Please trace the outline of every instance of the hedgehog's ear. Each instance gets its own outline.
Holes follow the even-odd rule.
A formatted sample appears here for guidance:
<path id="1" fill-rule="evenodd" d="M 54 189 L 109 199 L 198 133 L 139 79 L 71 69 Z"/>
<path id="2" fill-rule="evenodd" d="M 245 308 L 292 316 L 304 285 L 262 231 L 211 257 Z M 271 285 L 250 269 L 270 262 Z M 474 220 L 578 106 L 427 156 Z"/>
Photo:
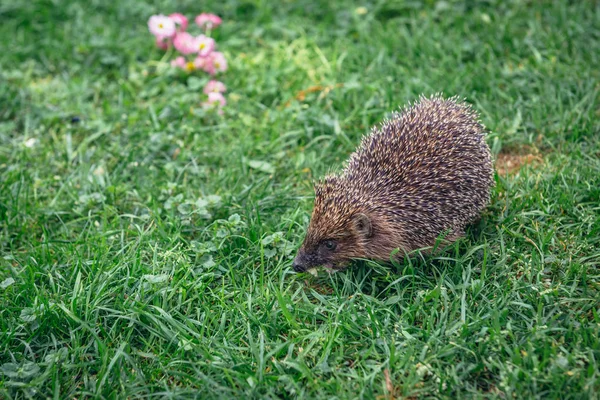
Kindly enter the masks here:
<path id="1" fill-rule="evenodd" d="M 372 225 L 371 220 L 369 216 L 363 213 L 358 213 L 353 218 L 354 225 L 358 231 L 363 237 L 368 238 L 372 236 Z"/>

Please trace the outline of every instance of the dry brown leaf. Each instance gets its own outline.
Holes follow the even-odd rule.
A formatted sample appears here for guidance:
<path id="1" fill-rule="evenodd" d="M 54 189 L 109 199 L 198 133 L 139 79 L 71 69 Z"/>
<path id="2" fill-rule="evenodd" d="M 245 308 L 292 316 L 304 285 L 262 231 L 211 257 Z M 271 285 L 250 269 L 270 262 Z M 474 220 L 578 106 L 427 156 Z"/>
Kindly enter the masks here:
<path id="1" fill-rule="evenodd" d="M 320 98 L 325 96 L 332 90 L 343 86 L 343 83 L 336 83 L 338 84 L 328 86 L 318 85 L 312 86 L 306 89 L 301 90 L 293 97 L 298 101 L 305 101 L 307 94 L 318 92 L 321 92 Z M 291 103 L 291 99 L 285 103 L 285 107 L 288 107 Z"/>
<path id="2" fill-rule="evenodd" d="M 393 399 L 394 397 L 394 387 L 390 377 L 389 369 L 384 369 L 384 376 L 385 380 L 386 388 L 389 394 L 389 399 Z"/>

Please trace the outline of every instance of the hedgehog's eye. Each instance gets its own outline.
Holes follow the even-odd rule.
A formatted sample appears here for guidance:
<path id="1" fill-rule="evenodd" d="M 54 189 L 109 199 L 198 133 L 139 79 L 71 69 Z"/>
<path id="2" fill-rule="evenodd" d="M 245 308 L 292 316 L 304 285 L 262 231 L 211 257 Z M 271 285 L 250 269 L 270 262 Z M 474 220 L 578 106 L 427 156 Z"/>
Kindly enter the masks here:
<path id="1" fill-rule="evenodd" d="M 323 244 L 327 250 L 334 251 L 337 245 L 337 243 L 333 240 L 325 240 L 323 243 Z"/>

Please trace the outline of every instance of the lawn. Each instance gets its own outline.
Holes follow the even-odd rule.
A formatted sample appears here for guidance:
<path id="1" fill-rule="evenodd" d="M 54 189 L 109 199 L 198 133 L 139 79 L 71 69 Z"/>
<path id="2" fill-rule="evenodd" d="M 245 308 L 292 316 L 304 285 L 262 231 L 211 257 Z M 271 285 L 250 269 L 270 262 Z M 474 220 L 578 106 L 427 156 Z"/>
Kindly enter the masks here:
<path id="1" fill-rule="evenodd" d="M 0 2 L 0 273 L 0 399 L 43 398 L 363 398 L 367 399 L 434 398 L 596 398 L 600 397 L 600 5 L 595 1 L 290 1 L 229 0 L 216 2 L 39 0 Z M 314 180 L 340 167 L 366 132 L 404 104 L 436 92 L 463 97 L 481 113 L 498 169 L 491 205 L 463 240 L 436 256 L 416 256 L 389 266 L 363 261 L 340 273 L 294 274 L 290 262 L 304 235 L 311 211 Z M 152 14 L 177 12 L 192 16 L 204 11 L 220 14 L 224 22 L 213 34 L 230 67 L 220 78 L 228 87 L 223 115 L 202 109 L 204 74 L 187 74 L 169 66 L 169 55 L 156 48 L 146 22 Z"/>

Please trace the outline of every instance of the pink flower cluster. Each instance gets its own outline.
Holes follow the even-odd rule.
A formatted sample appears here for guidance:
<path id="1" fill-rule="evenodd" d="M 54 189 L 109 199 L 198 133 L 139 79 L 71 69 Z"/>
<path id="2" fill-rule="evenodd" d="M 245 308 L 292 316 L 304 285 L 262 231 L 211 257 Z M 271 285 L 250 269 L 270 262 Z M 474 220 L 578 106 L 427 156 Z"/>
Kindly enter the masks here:
<path id="1" fill-rule="evenodd" d="M 161 14 L 150 17 L 148 24 L 149 30 L 155 37 L 157 47 L 166 50 L 172 47 L 181 54 L 171 61 L 171 65 L 188 72 L 199 70 L 207 73 L 212 76 L 220 72 L 226 71 L 228 66 L 223 53 L 216 51 L 216 41 L 210 37 L 210 32 L 222 23 L 221 18 L 213 14 L 203 13 L 195 17 L 195 22 L 204 32 L 196 36 L 187 32 L 188 20 L 185 16 L 179 13 L 175 13 L 167 16 Z M 220 108 L 227 103 L 223 94 L 227 89 L 221 81 L 210 80 L 204 89 L 204 93 L 208 95 L 208 101 L 202 104 L 206 107 L 216 106 Z"/>

